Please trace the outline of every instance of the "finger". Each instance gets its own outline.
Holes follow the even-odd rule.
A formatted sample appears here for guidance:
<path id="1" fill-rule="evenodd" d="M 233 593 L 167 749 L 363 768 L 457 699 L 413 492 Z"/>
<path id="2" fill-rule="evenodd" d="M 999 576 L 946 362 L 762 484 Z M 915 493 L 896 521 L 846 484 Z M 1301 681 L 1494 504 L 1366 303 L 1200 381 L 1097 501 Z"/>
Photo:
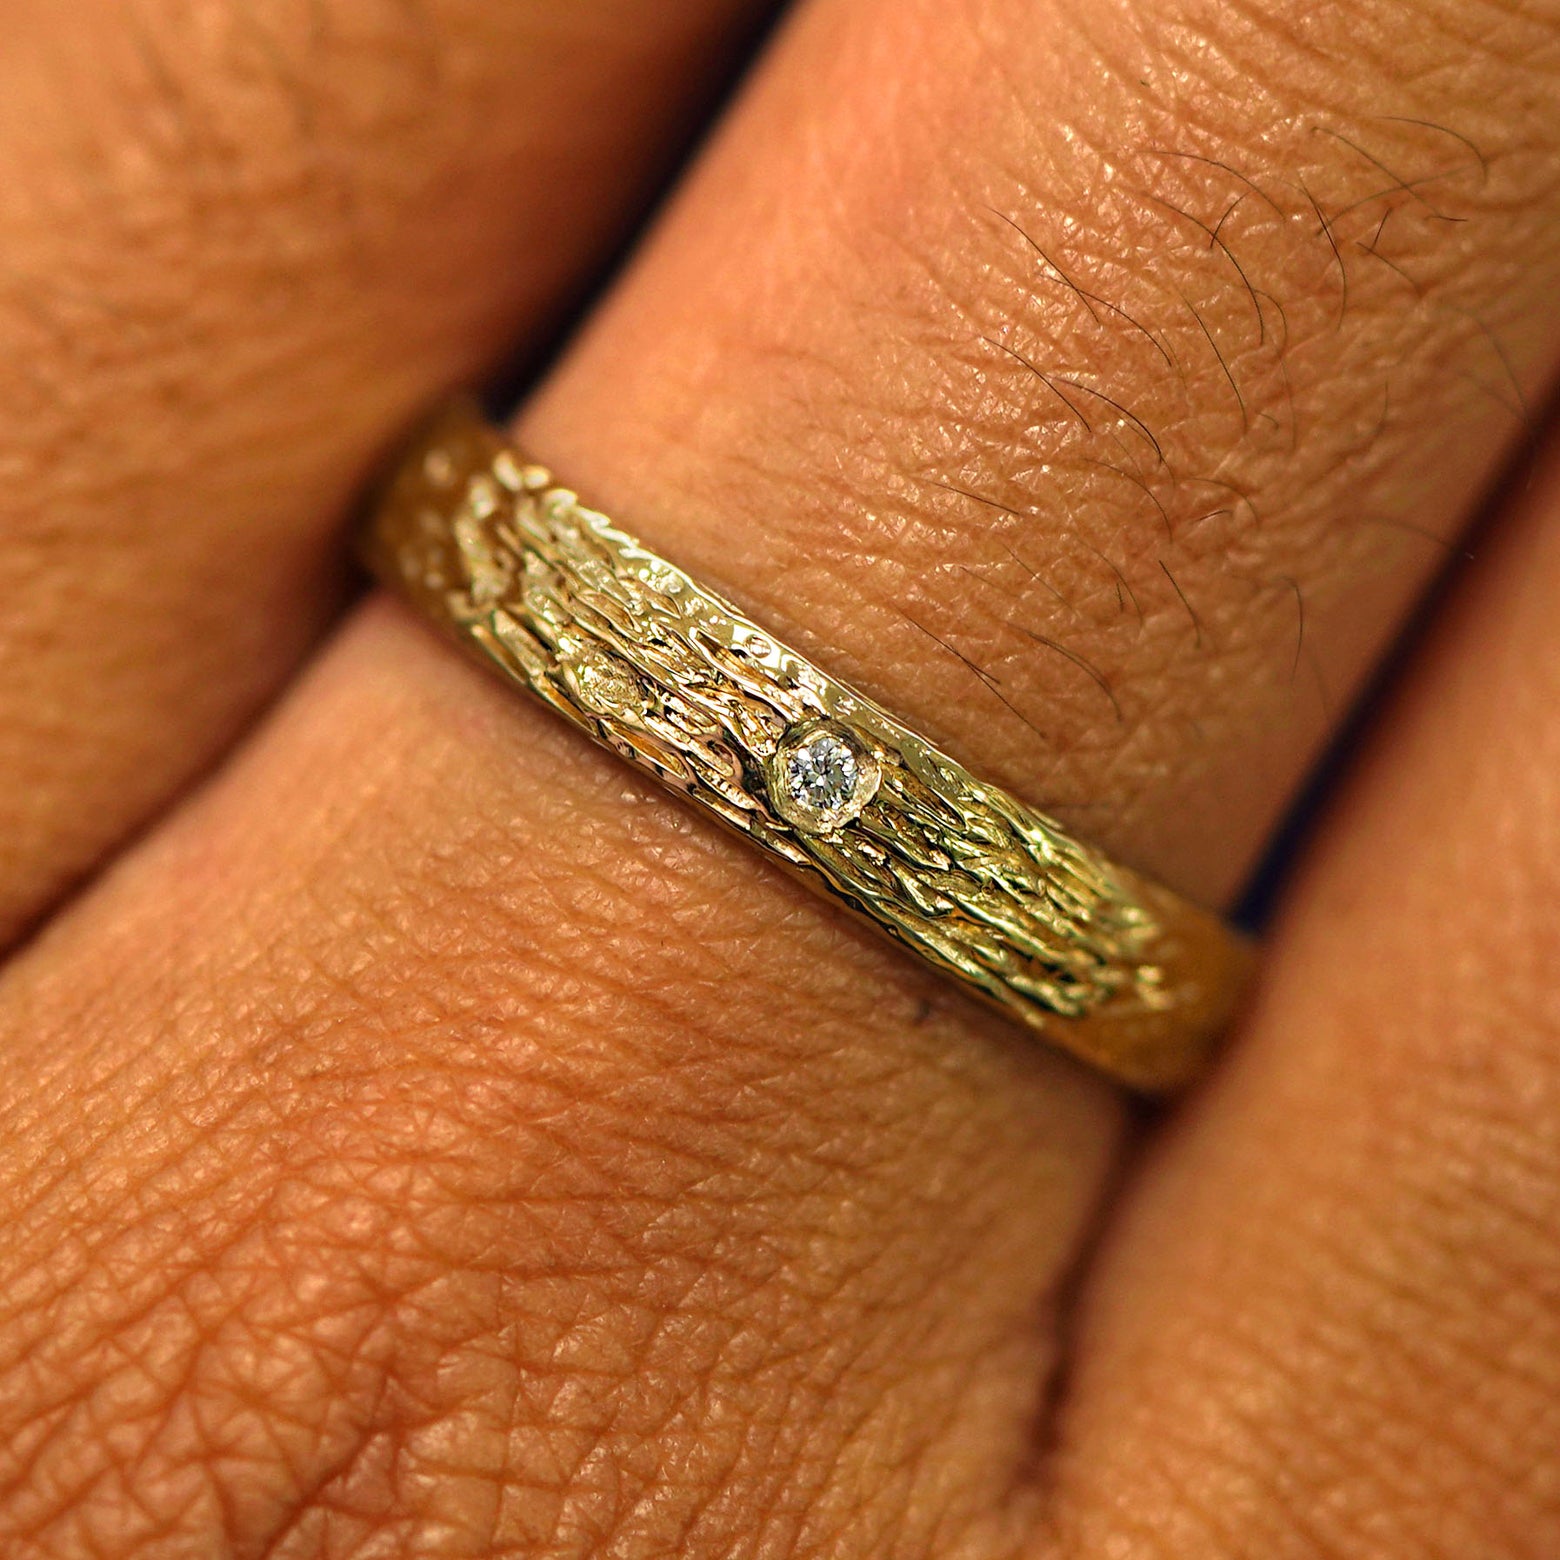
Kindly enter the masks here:
<path id="1" fill-rule="evenodd" d="M 1282 925 L 1272 973 L 1239 1054 L 1187 1124 L 1159 1153 L 1112 1241 L 1091 1295 L 1061 1468 L 1066 1553 L 1138 1553 L 1129 1534 L 1164 1534 L 1167 1553 L 1543 1557 L 1560 1547 L 1560 1135 L 1560 1008 L 1554 903 L 1560 888 L 1560 639 L 1552 606 L 1560 589 L 1560 447 L 1553 439 L 1546 473 L 1461 589 L 1374 736 L 1359 775 L 1339 802 Z"/>
<path id="2" fill-rule="evenodd" d="M 1024 1476 L 1061 1283 L 1110 1165 L 1120 1110 L 1108 1088 L 1023 1044 L 460 665 L 387 608 L 360 622 L 228 777 L 17 967 L 5 995 L 18 1060 L 5 1086 L 17 1123 L 5 1344 L 19 1433 L 2 1512 L 54 1545 L 136 1509 L 198 1541 L 222 1523 L 245 1544 L 368 1545 L 571 1551 L 1009 1553 L 1030 1531 L 1037 1487 Z M 1391 357 L 1417 430 L 1446 413 L 1431 449 L 1400 431 L 1355 460 L 1351 504 L 1423 501 L 1422 519 L 1451 526 L 1501 414 L 1456 374 L 1450 299 L 1521 311 L 1531 376 L 1553 350 L 1540 300 L 1511 281 L 1545 265 L 1546 173 L 1524 150 L 1544 129 L 1544 27 L 1478 54 L 1431 28 L 1414 81 L 1469 77 L 1459 106 L 1491 171 L 1458 211 L 1481 237 L 1435 254 L 1447 308 L 1351 296 L 1343 321 L 1306 315 L 1327 265 L 1303 219 L 1252 236 L 1303 331 L 1287 366 L 1302 414 L 1293 458 L 1204 409 L 1223 374 L 1190 368 L 1179 297 L 1222 330 L 1202 249 L 1159 244 L 1145 214 L 1108 231 L 1162 260 L 1144 324 L 1183 367 L 1175 492 L 1247 473 L 1260 525 L 1159 513 L 1128 477 L 1094 488 L 1084 460 L 1112 458 L 1109 431 L 1036 410 L 1023 381 L 962 367 L 982 308 L 1078 335 L 1097 329 L 1077 294 L 1020 289 L 971 235 L 1002 168 L 1025 171 L 1036 211 L 1069 212 L 1081 261 L 1100 216 L 1072 188 L 1085 76 L 1131 37 L 1085 38 L 1032 6 L 983 12 L 1014 81 L 1057 94 L 1057 121 L 1004 112 L 980 38 L 911 7 L 833 3 L 809 13 L 578 363 L 611 366 L 631 422 L 571 366 L 527 425 L 544 454 L 657 543 L 1034 800 L 1087 800 L 1088 832 L 1195 890 L 1230 881 L 1324 724 L 1294 667 L 1296 633 L 1254 582 L 1282 567 L 1307 605 L 1307 646 L 1345 687 L 1416 585 L 1418 533 L 1335 520 L 1313 490 L 1367 438 L 1352 419 L 1360 365 Z M 1208 29 L 1282 90 L 1367 120 L 1389 90 L 1365 53 L 1324 81 L 1294 79 L 1323 50 L 1222 12 Z M 1164 113 L 1159 129 L 1221 138 L 1211 154 L 1237 168 L 1268 143 L 1232 94 L 1216 130 Z M 1133 149 L 1139 73 L 1110 78 L 1090 129 Z M 996 533 L 949 506 L 943 481 L 1007 501 L 1019 528 Z M 1024 519 L 1025 441 L 1060 469 Z M 1328 211 L 1370 192 L 1329 160 Z M 1341 59 L 1364 21 L 1310 20 Z M 1291 140 L 1272 155 L 1315 194 L 1321 170 L 1299 163 Z M 1036 637 L 1065 646 L 1100 671 L 1123 715 L 1094 681 Z M 944 677 L 918 623 L 958 647 Z M 892 100 L 877 90 L 887 59 L 910 62 Z M 1129 373 L 1127 327 L 1097 347 Z M 1144 406 L 1167 389 L 1153 367 L 1129 403 Z M 871 278 L 873 331 L 853 325 Z M 966 566 L 1010 592 L 985 601 Z M 987 452 L 975 487 L 963 441 Z M 1273 365 L 1270 416 L 1288 403 Z M 1428 116 L 1406 88 L 1399 119 Z"/>
<path id="3" fill-rule="evenodd" d="M 0 611 L 0 942 L 6 941 L 221 750 L 296 661 L 338 599 L 334 535 L 341 509 L 371 461 L 425 398 L 544 330 L 643 197 L 740 27 L 760 9 L 748 0 L 686 0 L 650 9 L 608 0 L 572 5 L 445 0 L 406 6 L 365 0 L 260 13 L 238 4 L 193 12 L 182 4 L 61 6 L 29 0 L 8 10 L 8 46 L 0 60 L 0 282 L 1 552 L 9 584 Z"/>
<path id="4" fill-rule="evenodd" d="M 239 766 L 17 960 L 0 995 L 8 1149 L 0 1164 L 0 1541 L 71 1556 L 102 1531 L 133 1555 L 143 1527 L 167 1545 L 279 1554 L 732 1553 L 762 1531 L 779 1552 L 864 1553 L 896 1529 L 909 1553 L 941 1553 L 940 1534 L 1001 1535 L 1000 1508 L 1053 1341 L 1034 1321 L 1035 1293 L 1061 1272 L 1104 1169 L 1119 1109 L 1111 1092 L 961 1001 L 679 811 L 555 721 L 480 678 L 387 607 L 356 622 Z"/>
<path id="5" fill-rule="evenodd" d="M 1553 27 L 1536 16 L 1521 60 L 1503 43 L 1451 47 L 1462 5 L 1381 6 L 1360 23 L 1414 58 L 1384 73 L 1330 21 L 1312 19 L 1280 38 L 1211 7 L 1187 35 L 1216 37 L 1229 63 L 1192 62 L 1160 13 L 1113 7 L 967 8 L 967 27 L 928 4 L 824 6 L 796 49 L 808 65 L 770 71 L 654 243 L 521 427 L 533 450 L 696 574 L 712 579 L 991 773 L 1181 886 L 1216 901 L 1238 886 L 1294 785 L 1428 575 L 1445 564 L 1462 518 L 1553 372 L 1560 321 Z M 906 62 L 890 104 L 849 82 Z M 1182 97 L 1183 68 L 1218 102 L 1204 115 Z"/>

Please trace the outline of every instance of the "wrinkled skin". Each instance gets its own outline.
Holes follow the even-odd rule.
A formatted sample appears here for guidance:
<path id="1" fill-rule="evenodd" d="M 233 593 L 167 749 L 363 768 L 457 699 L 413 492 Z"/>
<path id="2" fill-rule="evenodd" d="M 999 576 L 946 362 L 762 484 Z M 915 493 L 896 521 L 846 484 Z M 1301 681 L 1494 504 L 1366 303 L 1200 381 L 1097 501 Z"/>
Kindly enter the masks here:
<path id="1" fill-rule="evenodd" d="M 602 507 L 981 770 L 1189 894 L 1229 905 L 1431 581 L 1451 569 L 1298 854 L 1255 995 L 1215 1073 L 1176 1111 L 1144 1120 L 1106 1081 L 1036 1047 L 458 658 L 394 604 L 342 601 L 343 508 L 412 414 L 445 386 L 543 344 L 669 164 L 762 11 L 738 0 L 324 0 L 273 5 L 16 1 L 0 61 L 0 547 L 11 562 L 0 606 L 0 1049 L 0 1554 L 7 1560 L 505 1556 L 1128 1560 L 1548 1558 L 1560 1552 L 1560 447 L 1540 415 L 1560 357 L 1560 7 L 1552 0 L 1369 0 L 1347 7 L 1155 0 L 810 0 L 786 20 L 620 277 L 519 415 L 526 443 Z M 1469 523 L 1523 441 L 1536 448 L 1476 534 Z"/>

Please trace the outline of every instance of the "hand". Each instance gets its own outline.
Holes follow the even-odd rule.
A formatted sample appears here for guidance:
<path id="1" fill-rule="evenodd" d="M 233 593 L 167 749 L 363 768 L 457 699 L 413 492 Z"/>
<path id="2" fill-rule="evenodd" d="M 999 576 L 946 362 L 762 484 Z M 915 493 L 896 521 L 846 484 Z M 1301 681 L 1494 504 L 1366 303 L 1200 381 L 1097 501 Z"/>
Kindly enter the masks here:
<path id="1" fill-rule="evenodd" d="M 1016 1034 L 450 652 L 404 611 L 376 597 L 336 623 L 342 508 L 421 404 L 549 332 L 668 159 L 757 9 L 727 2 L 344 0 L 311 8 L 19 3 L 0 65 L 0 327 L 6 346 L 0 913 L 14 949 L 0 985 L 0 1555 L 345 1556 L 1530 1557 L 1560 1553 L 1560 922 L 1560 448 L 1543 449 L 1472 543 L 1460 540 L 1560 362 L 1560 9 L 1438 0 L 1332 8 L 811 0 L 785 26 L 641 249 L 519 419 L 527 446 L 650 542 L 988 775 L 1184 893 L 1229 904 L 1428 585 L 1449 562 L 1458 574 L 1371 713 L 1285 891 L 1260 990 L 1215 1073 L 1170 1120 L 1143 1120 L 1108 1083 Z"/>

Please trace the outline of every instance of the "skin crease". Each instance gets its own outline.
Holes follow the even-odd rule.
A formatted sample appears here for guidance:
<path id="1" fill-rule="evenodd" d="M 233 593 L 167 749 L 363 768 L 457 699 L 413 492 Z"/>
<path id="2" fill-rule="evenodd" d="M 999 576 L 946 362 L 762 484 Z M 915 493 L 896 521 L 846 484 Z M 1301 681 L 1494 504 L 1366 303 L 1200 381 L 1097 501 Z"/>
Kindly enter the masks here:
<path id="1" fill-rule="evenodd" d="M 616 236 L 694 116 L 704 84 L 759 11 L 746 0 L 689 0 L 648 8 L 618 0 L 528 0 L 507 6 L 452 0 L 402 7 L 371 0 L 319 6 L 191 7 L 168 0 L 128 6 L 21 1 L 8 6 L 0 79 L 0 141 L 9 149 L 0 208 L 1 537 L 10 567 L 0 618 L 0 773 L 0 946 L 9 942 L 93 864 L 214 759 L 283 680 L 340 604 L 339 517 L 376 462 L 431 395 L 490 366 L 544 329 Z M 582 97 L 612 102 L 611 112 L 568 113 Z"/>
<path id="2" fill-rule="evenodd" d="M 0 1082 L 0 1550 L 18 1555 L 1111 1556 L 1546 1554 L 1555 1342 L 1554 1163 L 1534 1141 L 1553 1108 L 1543 977 L 1548 733 L 1553 499 L 1545 497 L 1471 591 L 1318 852 L 1233 1061 L 1132 1180 L 1120 1225 L 1099 1216 L 1119 1163 L 1123 1103 L 1106 1084 L 1032 1047 L 463 664 L 388 604 L 360 615 L 226 771 L 13 962 L 0 990 L 8 1066 Z M 1386 4 L 1340 17 L 1091 11 L 1087 35 L 1061 13 L 824 0 L 801 18 L 627 285 L 524 420 L 534 445 L 648 536 L 1031 798 L 1089 797 L 1090 835 L 1208 896 L 1227 890 L 1328 725 L 1310 656 L 1335 703 L 1380 646 L 1485 475 L 1519 403 L 1484 371 L 1507 359 L 1528 402 L 1552 365 L 1554 15 Z M 1255 172 L 1279 210 L 1205 208 L 1291 335 L 1279 355 L 1225 250 L 1149 212 L 1214 192 L 1143 148 L 1172 146 Z M 1082 416 L 986 335 L 1129 406 L 1147 434 Z M 1401 298 L 1358 249 L 1347 302 L 1307 190 L 1342 253 L 1406 227 Z M 1422 156 L 1381 230 L 1350 227 L 1389 174 L 1343 155 L 1366 131 L 1381 163 Z M 1444 957 L 1489 932 L 1488 958 L 1529 948 L 1492 1019 L 1480 967 Z M 1242 494 L 1222 522 L 1187 504 L 1215 472 Z M 1503 883 L 1523 889 L 1429 937 L 1425 924 Z M 1079 1250 L 1097 1223 L 1102 1256 L 1073 1306 Z M 977 665 L 933 659 L 910 613 Z M 1430 103 L 1476 145 L 1420 131 Z M 1001 571 L 1000 606 L 964 570 Z"/>

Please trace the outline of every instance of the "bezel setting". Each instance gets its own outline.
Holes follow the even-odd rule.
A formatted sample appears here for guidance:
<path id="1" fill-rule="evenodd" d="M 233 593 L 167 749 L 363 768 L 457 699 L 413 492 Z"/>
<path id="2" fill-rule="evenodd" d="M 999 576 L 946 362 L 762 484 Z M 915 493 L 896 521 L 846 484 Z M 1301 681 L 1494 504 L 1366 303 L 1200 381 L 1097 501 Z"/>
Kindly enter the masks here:
<path id="1" fill-rule="evenodd" d="M 860 734 L 838 720 L 818 719 L 794 726 L 783 735 L 766 767 L 767 788 L 772 807 L 784 820 L 809 833 L 823 834 L 837 831 L 856 819 L 876 795 L 882 778 L 880 762 Z"/>

